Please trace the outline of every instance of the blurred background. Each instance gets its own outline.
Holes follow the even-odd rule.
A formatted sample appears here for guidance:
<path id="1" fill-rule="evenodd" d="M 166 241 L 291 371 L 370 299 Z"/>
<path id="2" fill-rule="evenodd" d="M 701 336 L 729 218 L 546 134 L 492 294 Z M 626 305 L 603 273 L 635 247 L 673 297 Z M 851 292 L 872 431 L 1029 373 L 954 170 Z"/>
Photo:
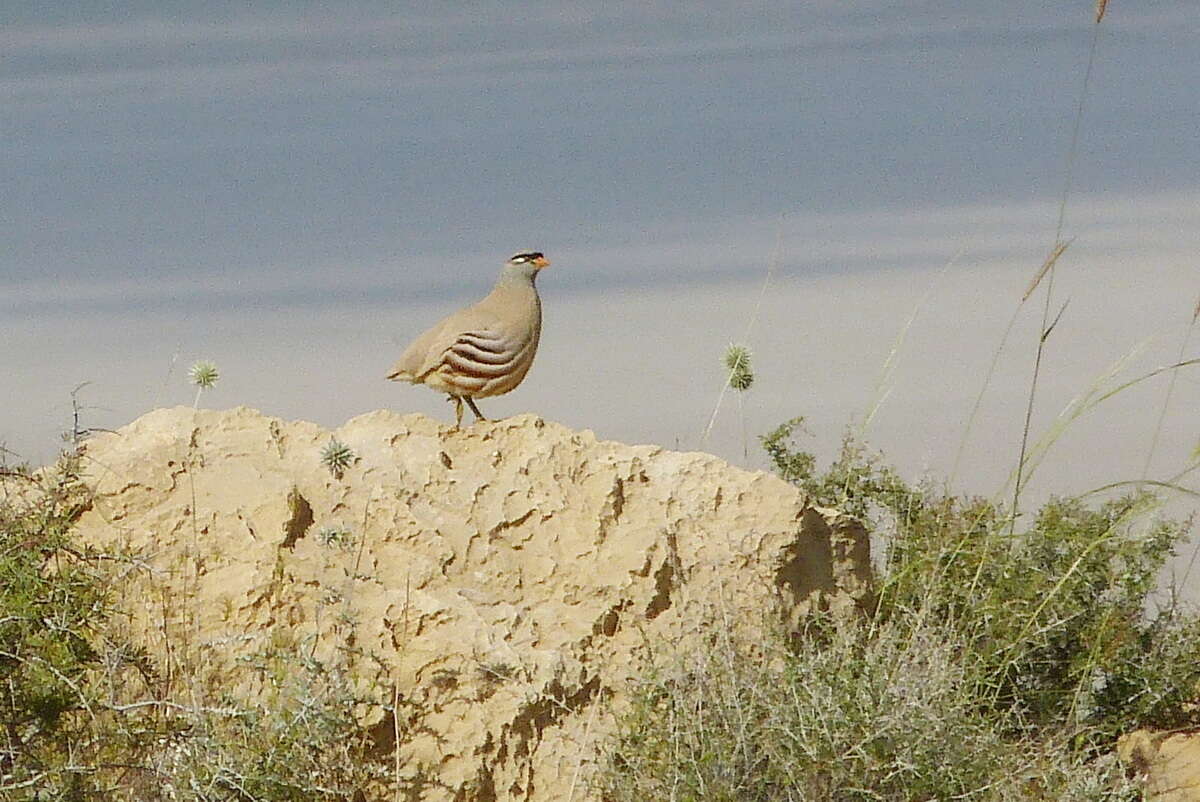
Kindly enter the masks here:
<path id="1" fill-rule="evenodd" d="M 543 341 L 534 369 L 519 390 L 481 405 L 493 417 L 529 411 L 605 438 L 711 451 L 750 468 L 767 467 L 756 437 L 792 416 L 806 416 L 806 447 L 827 460 L 852 424 L 910 479 L 926 475 L 981 496 L 997 492 L 1016 462 L 1045 289 L 1021 307 L 1021 295 L 1053 245 L 1072 133 L 1095 29 L 1092 0 L 940 3 L 878 0 L 739 3 L 138 3 L 6 2 L 0 10 L 0 410 L 0 444 L 33 463 L 53 458 L 77 387 L 83 426 L 117 428 L 156 406 L 193 403 L 186 369 L 199 358 L 215 361 L 222 377 L 201 405 L 249 407 L 332 426 L 379 407 L 453 417 L 436 393 L 382 379 L 406 343 L 440 316 L 487 293 L 504 258 L 519 249 L 542 249 L 554 263 L 539 279 L 546 314 Z M 1200 18 L 1192 0 L 1114 3 L 1099 29 L 1062 234 L 1073 241 L 1057 266 L 1052 311 L 1069 302 L 1048 343 L 1033 424 L 1034 436 L 1121 358 L 1128 379 L 1198 351 L 1184 344 L 1200 292 L 1200 47 Z M 1121 394 L 1067 429 L 1035 476 L 1029 491 L 1043 497 L 1142 476 L 1169 379 L 1164 375 Z M 1197 447 L 1200 370 L 1180 370 L 1149 475 L 1169 478 Z M 710 435 L 704 434 L 726 377 L 721 355 L 732 341 L 751 347 L 757 381 L 740 401 L 727 393 Z M 1017 316 L 970 431 L 965 426 L 1013 315 Z"/>

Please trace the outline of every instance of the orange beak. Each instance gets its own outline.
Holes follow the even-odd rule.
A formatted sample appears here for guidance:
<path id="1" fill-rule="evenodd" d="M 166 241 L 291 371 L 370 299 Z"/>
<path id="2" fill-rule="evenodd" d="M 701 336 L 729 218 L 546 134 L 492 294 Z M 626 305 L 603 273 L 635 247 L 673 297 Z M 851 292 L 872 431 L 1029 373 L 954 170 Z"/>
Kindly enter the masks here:
<path id="1" fill-rule="evenodd" d="M 546 267 L 550 265 L 550 261 L 543 256 L 538 256 L 540 257 L 535 258 L 532 263 L 539 269 Z"/>

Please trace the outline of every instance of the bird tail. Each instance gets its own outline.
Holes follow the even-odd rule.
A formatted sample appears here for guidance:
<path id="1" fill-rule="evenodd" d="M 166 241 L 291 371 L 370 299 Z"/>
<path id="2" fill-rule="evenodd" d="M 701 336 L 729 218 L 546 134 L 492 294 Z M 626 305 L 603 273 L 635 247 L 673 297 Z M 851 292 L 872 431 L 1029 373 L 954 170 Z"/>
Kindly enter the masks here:
<path id="1" fill-rule="evenodd" d="M 386 376 L 387 380 L 398 381 L 407 381 L 411 383 L 413 380 L 413 375 L 407 370 L 398 365 L 397 365 L 390 369 Z"/>

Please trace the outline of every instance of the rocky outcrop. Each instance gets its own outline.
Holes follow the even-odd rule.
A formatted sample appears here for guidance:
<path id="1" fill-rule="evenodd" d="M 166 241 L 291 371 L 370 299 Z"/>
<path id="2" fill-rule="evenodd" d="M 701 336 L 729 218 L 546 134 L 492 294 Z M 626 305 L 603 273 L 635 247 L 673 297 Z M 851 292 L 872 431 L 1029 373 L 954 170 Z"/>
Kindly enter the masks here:
<path id="1" fill-rule="evenodd" d="M 1200 802 L 1200 732 L 1177 733 L 1137 730 L 1122 737 L 1118 744 L 1118 753 L 1121 760 L 1143 784 L 1144 798 L 1149 802 Z"/>
<path id="2" fill-rule="evenodd" d="M 390 750 L 399 735 L 400 769 L 412 799 L 584 799 L 597 745 L 610 730 L 632 680 L 652 653 L 700 647 L 716 628 L 796 623 L 817 605 L 847 612 L 870 602 L 868 539 L 857 521 L 807 505 L 798 490 L 770 475 L 739 470 L 710 455 L 612 443 L 527 415 L 457 431 L 422 416 L 375 412 L 355 418 L 332 432 L 307 422 L 285 422 L 245 408 L 221 412 L 176 408 L 152 412 L 113 434 L 99 434 L 86 445 L 85 470 L 95 500 L 76 526 L 80 538 L 100 548 L 137 554 L 119 602 L 148 651 L 162 661 L 187 642 L 223 693 L 255 694 L 265 680 L 242 660 L 270 643 L 300 643 L 316 661 L 350 661 L 355 683 L 396 700 L 402 720 L 391 720 L 383 704 L 358 711 Z M 322 462 L 332 440 L 350 450 Z"/>

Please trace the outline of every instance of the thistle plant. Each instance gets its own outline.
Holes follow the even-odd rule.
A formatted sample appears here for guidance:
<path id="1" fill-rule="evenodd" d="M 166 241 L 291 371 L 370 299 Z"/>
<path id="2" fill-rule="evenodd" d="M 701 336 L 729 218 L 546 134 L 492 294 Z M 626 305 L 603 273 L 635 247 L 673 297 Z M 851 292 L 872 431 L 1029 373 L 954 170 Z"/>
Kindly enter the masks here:
<path id="1" fill-rule="evenodd" d="M 740 392 L 747 390 L 752 386 L 755 377 L 751 365 L 751 355 L 749 349 L 744 346 L 731 344 L 725 353 L 724 360 L 725 365 L 729 372 L 728 383 L 731 388 Z"/>
<path id="2" fill-rule="evenodd" d="M 357 455 L 350 447 L 333 437 L 321 452 L 321 461 L 334 477 L 340 480 L 345 472 L 357 459 Z"/>
<path id="3" fill-rule="evenodd" d="M 749 349 L 742 345 L 731 344 L 726 351 L 724 357 L 724 364 L 728 372 L 727 385 L 738 392 L 738 404 L 743 444 L 743 458 L 749 460 L 749 452 L 743 398 L 742 394 L 752 386 L 755 377 L 751 365 L 751 354 Z"/>
<path id="4" fill-rule="evenodd" d="M 317 533 L 317 539 L 323 546 L 332 547 L 348 548 L 353 542 L 353 536 L 350 530 L 343 525 L 324 525 Z"/>
<path id="5" fill-rule="evenodd" d="M 220 378 L 218 369 L 214 362 L 206 360 L 200 360 L 193 364 L 189 371 L 189 381 L 198 388 L 193 407 L 197 409 L 202 392 L 213 387 Z"/>

